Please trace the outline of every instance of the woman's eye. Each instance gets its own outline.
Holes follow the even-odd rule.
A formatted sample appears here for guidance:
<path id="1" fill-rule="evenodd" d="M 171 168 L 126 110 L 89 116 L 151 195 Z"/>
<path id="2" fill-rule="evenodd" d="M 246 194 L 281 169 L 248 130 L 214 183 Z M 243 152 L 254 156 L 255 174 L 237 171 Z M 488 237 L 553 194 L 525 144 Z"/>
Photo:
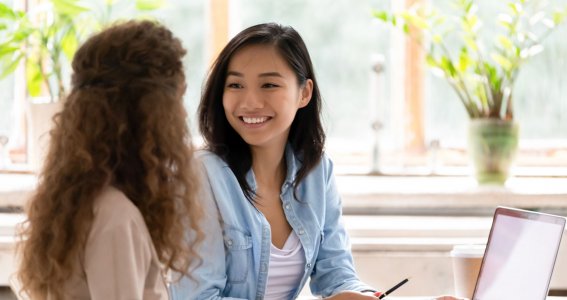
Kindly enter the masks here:
<path id="1" fill-rule="evenodd" d="M 229 88 L 233 88 L 237 89 L 242 88 L 242 85 L 238 83 L 228 83 L 227 86 Z"/>
<path id="2" fill-rule="evenodd" d="M 278 85 L 271 83 L 266 83 L 261 86 L 264 88 L 273 88 L 278 87 Z"/>

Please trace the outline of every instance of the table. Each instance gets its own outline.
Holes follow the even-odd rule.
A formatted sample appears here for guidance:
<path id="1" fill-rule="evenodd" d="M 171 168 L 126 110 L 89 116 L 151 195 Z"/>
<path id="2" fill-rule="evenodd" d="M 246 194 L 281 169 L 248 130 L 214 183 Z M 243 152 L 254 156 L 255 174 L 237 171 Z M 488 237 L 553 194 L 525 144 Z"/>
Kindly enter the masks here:
<path id="1" fill-rule="evenodd" d="M 436 298 L 427 296 L 421 297 L 398 297 L 393 296 L 384 298 L 386 300 L 433 300 Z M 300 300 L 311 300 L 322 299 L 320 298 L 316 298 L 312 296 L 301 296 L 297 299 Z M 546 298 L 548 299 L 546 300 L 567 300 L 567 297 L 551 296 Z"/>

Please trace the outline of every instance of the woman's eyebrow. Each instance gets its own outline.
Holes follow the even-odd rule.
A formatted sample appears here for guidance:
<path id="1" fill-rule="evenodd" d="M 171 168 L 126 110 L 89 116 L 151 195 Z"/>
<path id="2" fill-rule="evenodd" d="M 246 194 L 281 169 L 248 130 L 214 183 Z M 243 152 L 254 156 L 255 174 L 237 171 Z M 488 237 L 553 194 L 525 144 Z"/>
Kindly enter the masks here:
<path id="1" fill-rule="evenodd" d="M 258 74 L 258 77 L 284 77 L 278 72 L 266 72 Z M 244 74 L 236 71 L 227 71 L 227 77 L 229 76 L 244 77 Z"/>
<path id="2" fill-rule="evenodd" d="M 264 72 L 266 73 L 262 73 L 257 76 L 259 77 L 284 77 L 278 72 Z"/>
<path id="3" fill-rule="evenodd" d="M 241 73 L 236 71 L 228 71 L 227 74 L 227 76 L 232 76 L 243 77 L 245 76 Z"/>

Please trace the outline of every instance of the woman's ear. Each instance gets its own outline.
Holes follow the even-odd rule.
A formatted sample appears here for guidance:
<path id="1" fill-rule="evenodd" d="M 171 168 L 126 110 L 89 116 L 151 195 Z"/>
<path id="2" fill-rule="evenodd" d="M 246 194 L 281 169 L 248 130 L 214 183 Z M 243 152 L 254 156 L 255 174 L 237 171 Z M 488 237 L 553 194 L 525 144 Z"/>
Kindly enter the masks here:
<path id="1" fill-rule="evenodd" d="M 313 82 L 311 79 L 307 79 L 306 81 L 301 88 L 300 94 L 301 92 L 300 99 L 299 108 L 302 108 L 306 106 L 310 101 L 312 96 L 313 86 Z"/>

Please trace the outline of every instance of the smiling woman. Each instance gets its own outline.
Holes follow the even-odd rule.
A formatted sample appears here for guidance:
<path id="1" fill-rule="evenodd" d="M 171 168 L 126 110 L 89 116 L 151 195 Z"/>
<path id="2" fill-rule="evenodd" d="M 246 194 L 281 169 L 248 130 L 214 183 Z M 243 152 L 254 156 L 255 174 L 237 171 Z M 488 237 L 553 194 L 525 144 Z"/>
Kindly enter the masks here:
<path id="1" fill-rule="evenodd" d="M 173 288 L 174 297 L 181 299 L 228 297 L 243 299 L 295 299 L 309 278 L 312 293 L 341 300 L 341 293 L 350 292 L 350 299 L 374 299 L 371 288 L 359 280 L 356 275 L 345 229 L 341 221 L 341 202 L 334 183 L 333 164 L 323 152 L 325 137 L 320 120 L 321 99 L 311 60 L 303 40 L 293 28 L 272 23 L 264 23 L 247 28 L 234 37 L 221 52 L 211 69 L 199 107 L 200 130 L 205 140 L 207 150 L 199 154 L 204 174 L 206 191 L 210 191 L 209 221 L 205 226 L 207 239 L 200 251 L 204 263 L 193 273 L 195 280 L 185 279 Z"/>
<path id="2" fill-rule="evenodd" d="M 251 45 L 237 52 L 229 64 L 223 100 L 225 114 L 230 124 L 236 131 L 251 147 L 252 151 L 262 150 L 271 152 L 275 149 L 282 149 L 285 145 L 291 124 L 298 109 L 305 107 L 311 98 L 313 83 L 312 79 L 307 79 L 302 83 L 298 82 L 296 76 L 279 53 L 275 46 L 265 45 Z"/>

